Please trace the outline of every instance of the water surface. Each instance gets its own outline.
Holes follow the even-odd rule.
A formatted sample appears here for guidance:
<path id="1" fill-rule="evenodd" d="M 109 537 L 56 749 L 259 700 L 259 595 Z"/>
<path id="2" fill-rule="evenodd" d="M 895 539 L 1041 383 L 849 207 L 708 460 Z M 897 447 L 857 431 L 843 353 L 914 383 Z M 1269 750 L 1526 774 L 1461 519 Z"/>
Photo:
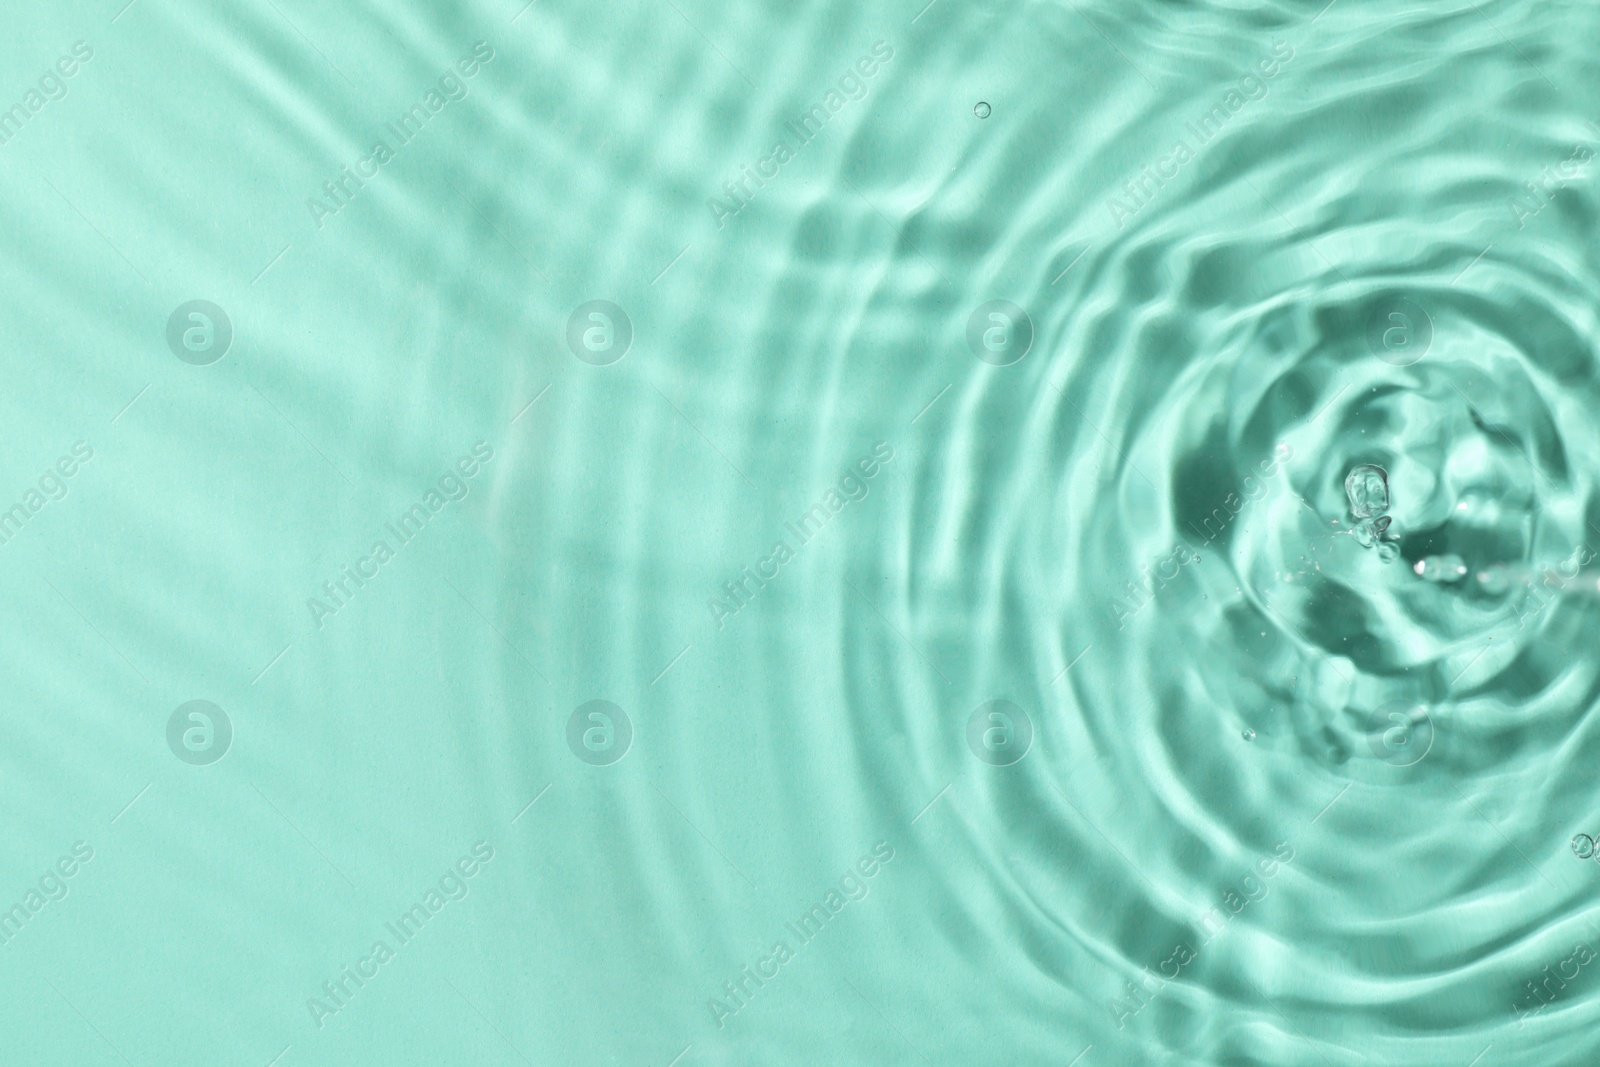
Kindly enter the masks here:
<path id="1" fill-rule="evenodd" d="M 961 4 L 480 3 L 405 7 L 111 2 L 11 11 L 0 90 L 5 239 L 0 584 L 8 611 L 0 909 L 0 1016 L 10 1060 L 43 1064 L 1438 1064 L 1579 1064 L 1594 1060 L 1596 999 L 1595 804 L 1599 389 L 1593 345 L 1600 170 L 1594 11 L 1569 4 Z"/>

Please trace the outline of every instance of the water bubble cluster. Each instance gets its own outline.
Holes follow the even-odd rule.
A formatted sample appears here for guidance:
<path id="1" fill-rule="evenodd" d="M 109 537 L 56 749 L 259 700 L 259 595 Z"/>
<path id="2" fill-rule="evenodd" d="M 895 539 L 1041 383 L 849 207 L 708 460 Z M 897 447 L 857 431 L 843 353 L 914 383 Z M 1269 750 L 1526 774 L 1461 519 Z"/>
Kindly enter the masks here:
<path id="1" fill-rule="evenodd" d="M 1425 580 L 1437 583 L 1450 583 L 1458 581 L 1469 573 L 1469 569 L 1460 556 L 1453 554 L 1427 556 L 1416 562 L 1413 569 L 1416 574 Z M 1486 575 L 1479 574 L 1480 584 Z"/>
<path id="2" fill-rule="evenodd" d="M 1345 490 L 1350 512 L 1357 521 L 1350 532 L 1364 548 L 1378 547 L 1381 558 L 1389 562 L 1398 556 L 1397 538 L 1389 532 L 1392 520 L 1387 514 L 1390 502 L 1387 472 L 1383 467 L 1372 464 L 1360 464 L 1351 470 L 1345 480 Z"/>
<path id="3" fill-rule="evenodd" d="M 1371 519 L 1386 513 L 1389 505 L 1387 473 L 1384 468 L 1371 464 L 1362 464 L 1352 469 L 1345 480 L 1346 493 L 1353 516 L 1358 519 Z"/>

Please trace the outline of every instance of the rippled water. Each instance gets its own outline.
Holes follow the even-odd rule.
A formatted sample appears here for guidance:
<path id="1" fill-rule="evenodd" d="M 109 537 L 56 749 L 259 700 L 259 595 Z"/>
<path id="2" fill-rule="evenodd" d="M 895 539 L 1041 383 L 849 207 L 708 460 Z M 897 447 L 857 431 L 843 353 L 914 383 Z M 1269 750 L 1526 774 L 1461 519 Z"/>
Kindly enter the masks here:
<path id="1" fill-rule="evenodd" d="M 0 1061 L 36 1064 L 1429 1064 L 1585 1064 L 1596 1059 L 1600 587 L 1600 389 L 1595 354 L 1600 145 L 1595 9 L 1575 5 L 1177 4 L 665 4 L 203 5 L 114 0 L 10 11 L 0 91 L 6 377 L 0 568 L 7 608 L 5 845 L 0 854 Z"/>

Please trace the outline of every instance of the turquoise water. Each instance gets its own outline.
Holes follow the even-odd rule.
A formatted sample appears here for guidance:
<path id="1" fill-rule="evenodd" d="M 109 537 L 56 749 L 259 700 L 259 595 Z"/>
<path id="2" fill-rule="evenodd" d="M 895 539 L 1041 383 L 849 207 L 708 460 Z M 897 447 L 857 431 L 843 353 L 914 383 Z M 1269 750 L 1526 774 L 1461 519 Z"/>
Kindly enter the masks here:
<path id="1" fill-rule="evenodd" d="M 35 1064 L 575 1064 L 1532 1065 L 1593 1063 L 1600 1006 L 1596 782 L 1600 393 L 1594 348 L 1600 138 L 1595 9 L 1570 4 L 962 4 L 485 3 L 399 6 L 108 0 L 9 10 L 0 81 L 0 173 L 6 178 L 0 556 L 7 636 L 0 937 L 0 1062 Z"/>

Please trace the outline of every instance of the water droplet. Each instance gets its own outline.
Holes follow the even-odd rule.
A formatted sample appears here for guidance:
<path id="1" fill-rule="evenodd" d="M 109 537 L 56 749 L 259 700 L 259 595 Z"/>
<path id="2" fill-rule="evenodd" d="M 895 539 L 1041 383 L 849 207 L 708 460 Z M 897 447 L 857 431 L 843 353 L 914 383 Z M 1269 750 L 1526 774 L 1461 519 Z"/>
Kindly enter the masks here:
<path id="1" fill-rule="evenodd" d="M 1344 483 L 1352 515 L 1358 519 L 1368 519 L 1384 514 L 1389 506 L 1387 474 L 1384 468 L 1370 464 L 1361 464 L 1351 470 Z"/>
<path id="2" fill-rule="evenodd" d="M 986 102 L 979 102 L 976 106 L 974 110 L 975 115 L 980 119 L 985 119 L 990 116 L 992 110 L 990 105 Z"/>

